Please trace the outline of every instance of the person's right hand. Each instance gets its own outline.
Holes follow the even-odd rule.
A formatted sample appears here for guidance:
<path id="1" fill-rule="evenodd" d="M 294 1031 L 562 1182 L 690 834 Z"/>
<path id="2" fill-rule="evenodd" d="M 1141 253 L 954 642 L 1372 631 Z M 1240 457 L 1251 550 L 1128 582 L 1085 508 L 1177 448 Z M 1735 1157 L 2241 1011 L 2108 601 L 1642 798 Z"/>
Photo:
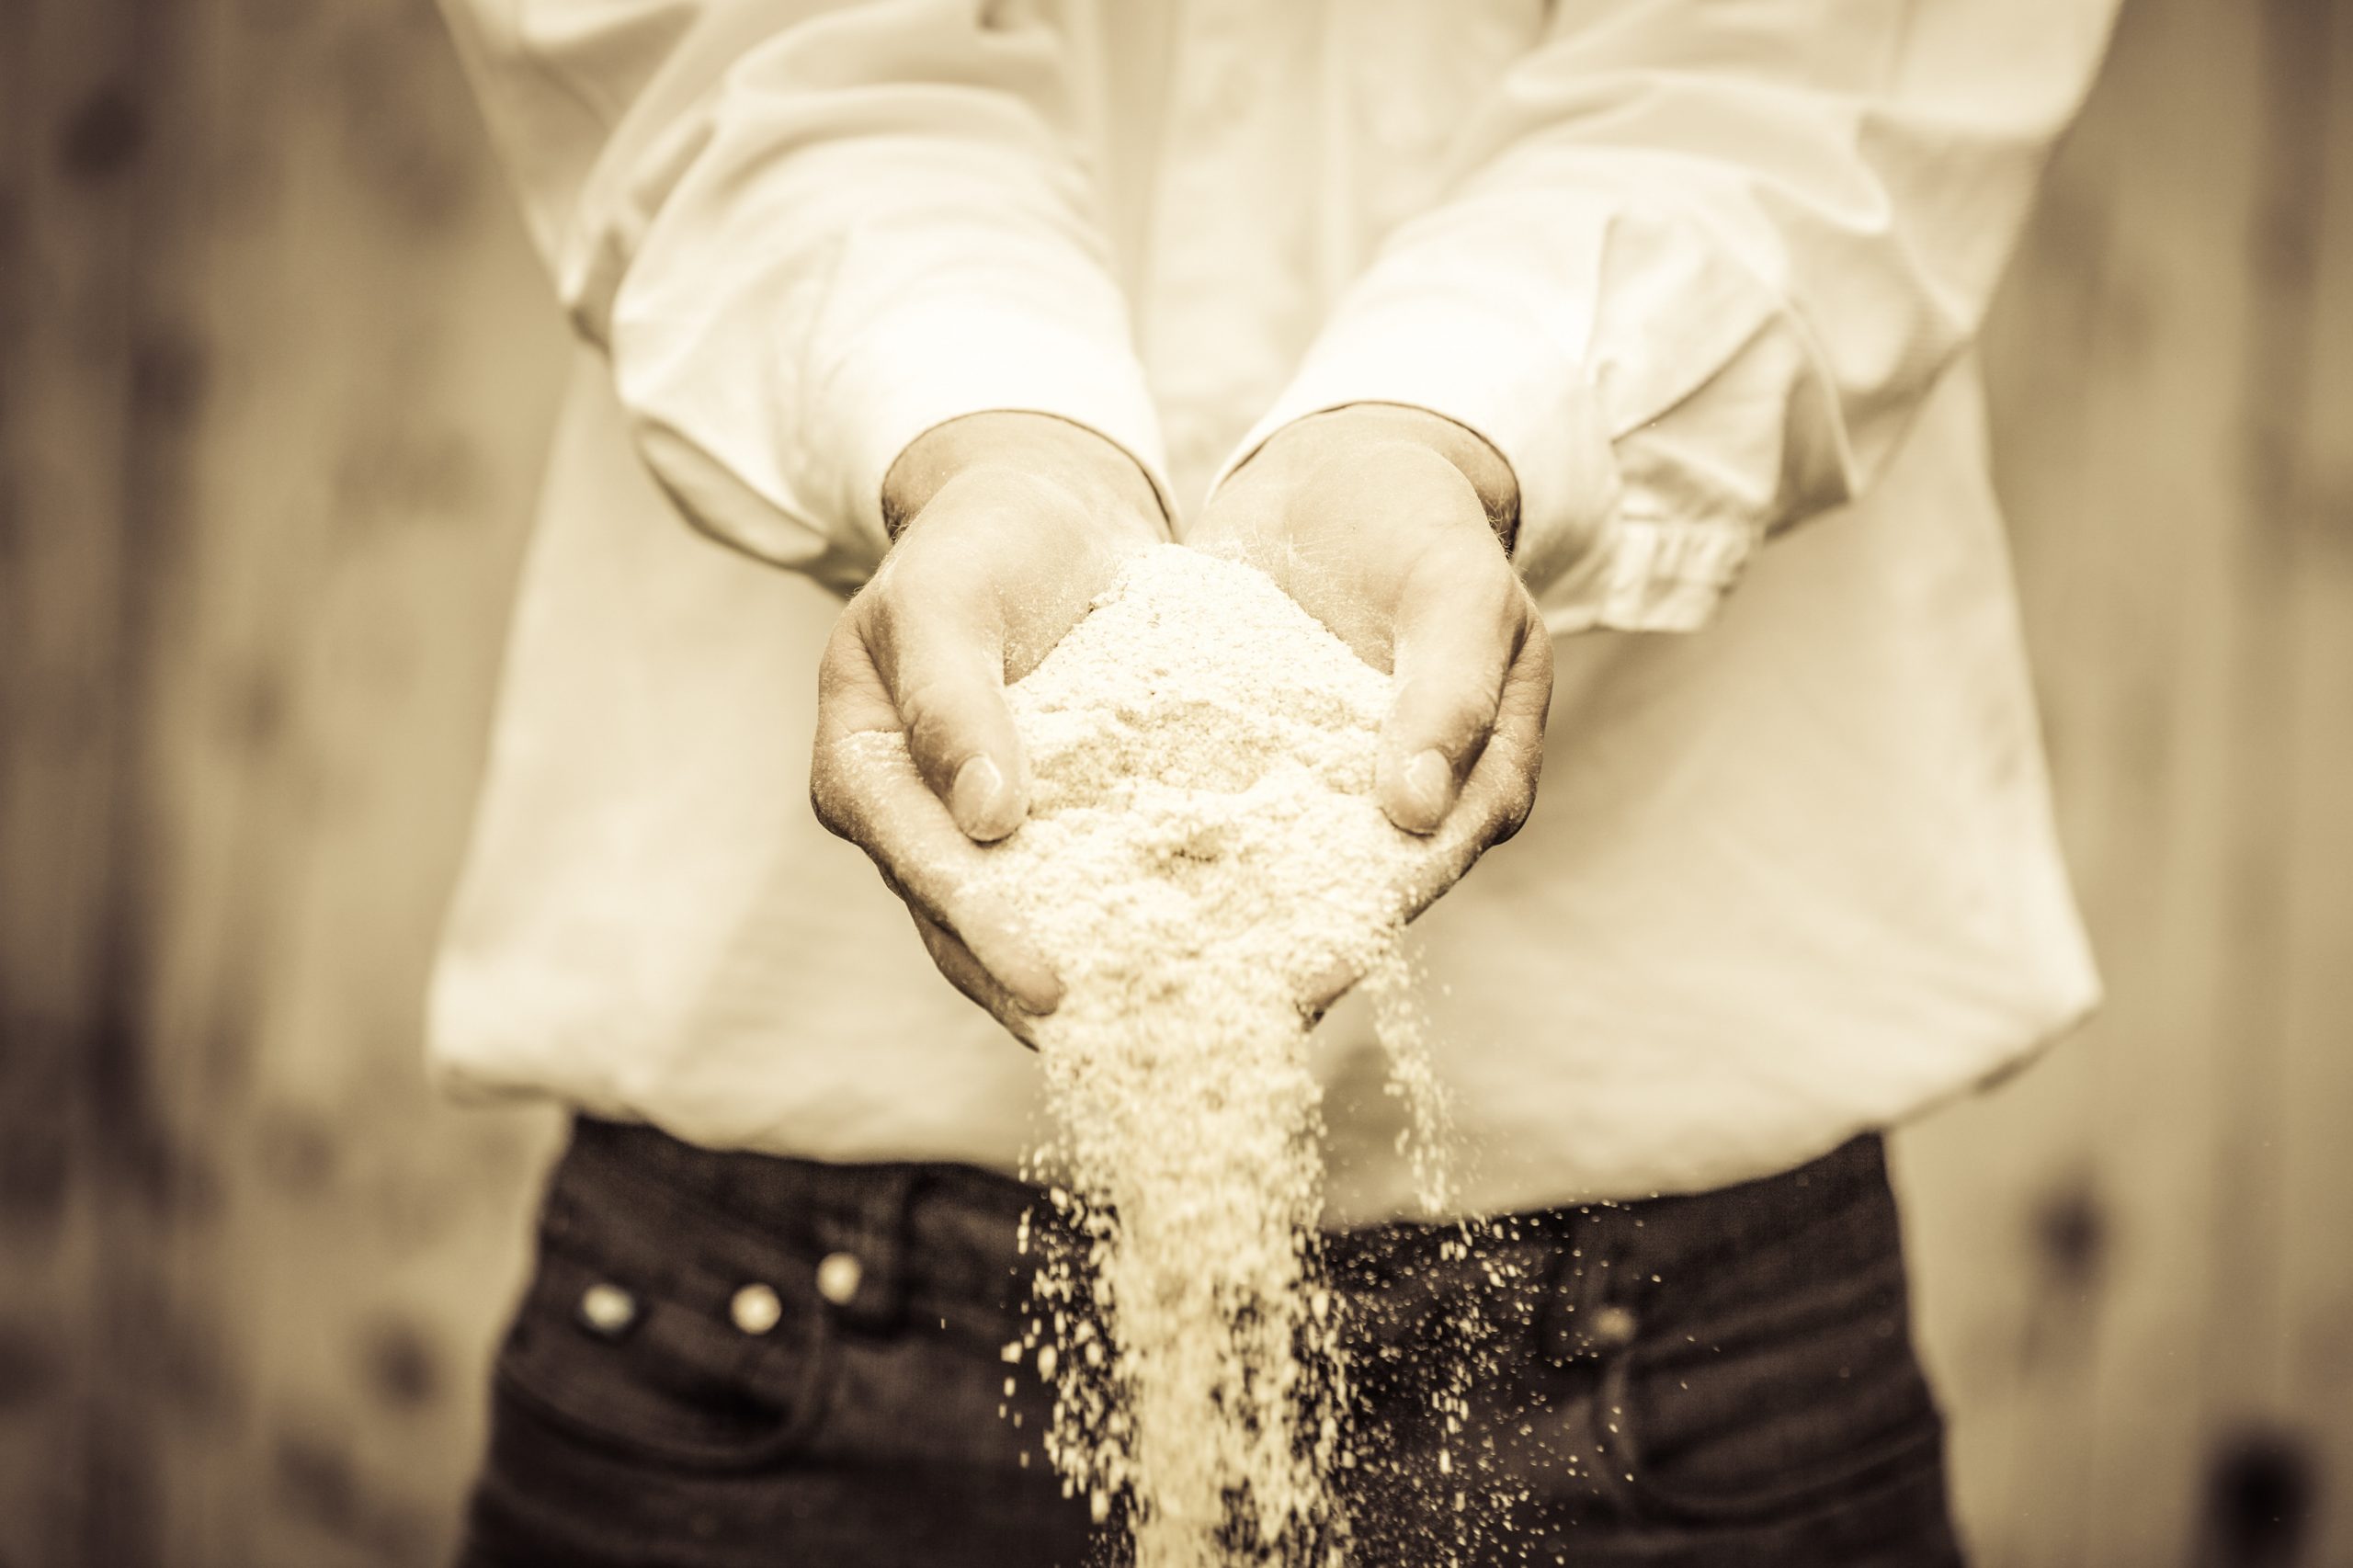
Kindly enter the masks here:
<path id="1" fill-rule="evenodd" d="M 1034 1020 L 1060 1002 L 1061 983 L 1000 902 L 976 888 L 980 845 L 1006 837 L 1026 819 L 1031 775 L 1003 689 L 1035 666 L 1109 585 L 1125 557 L 1167 537 L 1165 515 L 1149 481 L 1124 450 L 1086 428 L 1043 415 L 990 412 L 950 422 L 923 435 L 892 466 L 883 498 L 894 541 L 876 574 L 842 611 L 822 661 L 811 792 L 821 823 L 864 849 L 909 909 L 928 952 L 949 980 L 1027 1041 Z M 861 734 L 902 733 L 915 771 L 892 767 Z"/>

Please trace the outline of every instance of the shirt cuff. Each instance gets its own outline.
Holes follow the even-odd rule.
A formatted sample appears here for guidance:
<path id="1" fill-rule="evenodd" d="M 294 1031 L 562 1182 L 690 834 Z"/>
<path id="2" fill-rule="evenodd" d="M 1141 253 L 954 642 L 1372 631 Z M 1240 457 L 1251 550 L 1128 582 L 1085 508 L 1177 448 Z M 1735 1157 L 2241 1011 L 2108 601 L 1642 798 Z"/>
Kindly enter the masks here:
<path id="1" fill-rule="evenodd" d="M 881 506 L 883 482 L 891 467 L 908 446 L 932 428 L 965 415 L 998 412 L 1047 415 L 1088 430 L 1120 449 L 1148 478 L 1165 519 L 1175 516 L 1156 409 L 1133 357 L 1106 353 L 1097 335 L 1036 318 L 974 312 L 944 300 L 936 305 L 893 312 L 888 324 L 862 336 L 862 350 L 826 384 L 845 405 L 864 411 L 831 455 L 805 452 L 805 460 L 829 468 L 830 503 L 872 538 L 886 539 Z"/>
<path id="2" fill-rule="evenodd" d="M 1707 624 L 1754 549 L 1755 536 L 1748 528 L 1716 521 L 1670 521 L 1621 515 L 1612 518 L 1586 557 L 1537 597 L 1547 627 L 1555 636 L 1593 630 L 1637 631 L 1693 631 Z"/>
<path id="3" fill-rule="evenodd" d="M 775 353 L 764 333 L 715 318 L 685 343 L 631 343 L 626 322 L 616 365 L 638 447 L 652 471 L 697 527 L 733 546 L 847 592 L 866 580 L 889 547 L 881 502 L 884 477 L 900 452 L 927 429 L 963 415 L 999 411 L 1049 415 L 1087 428 L 1123 449 L 1145 473 L 1166 509 L 1169 492 L 1156 413 L 1133 355 L 1083 324 L 1064 325 L 1052 315 L 946 292 L 871 314 L 813 360 Z"/>
<path id="4" fill-rule="evenodd" d="M 1392 403 L 1424 408 L 1481 435 L 1510 464 L 1518 484 L 1520 516 L 1515 562 L 1554 633 L 1596 630 L 1683 631 L 1702 626 L 1754 548 L 1756 531 L 1730 518 L 1654 517 L 1621 476 L 1598 403 L 1568 346 L 1581 331 L 1571 322 L 1551 323 L 1535 302 L 1489 297 L 1464 288 L 1367 281 L 1341 306 L 1281 396 L 1250 431 L 1217 475 L 1222 483 L 1279 429 L 1302 417 L 1357 403 Z"/>

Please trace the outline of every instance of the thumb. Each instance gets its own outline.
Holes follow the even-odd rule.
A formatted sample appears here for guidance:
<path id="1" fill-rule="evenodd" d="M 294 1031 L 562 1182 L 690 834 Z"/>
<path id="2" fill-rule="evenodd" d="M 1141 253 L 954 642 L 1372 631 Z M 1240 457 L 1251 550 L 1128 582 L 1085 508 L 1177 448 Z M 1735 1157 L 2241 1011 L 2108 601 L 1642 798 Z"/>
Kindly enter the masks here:
<path id="1" fill-rule="evenodd" d="M 897 627 L 885 679 L 906 733 L 909 752 L 921 776 L 967 836 L 981 843 L 1001 839 L 1015 831 L 1027 816 L 1030 782 L 1026 756 L 1004 694 L 1002 636 L 957 619 L 928 619 L 917 625 Z"/>
<path id="2" fill-rule="evenodd" d="M 1432 834 L 1451 810 L 1495 724 L 1505 680 L 1524 630 L 1518 585 L 1490 536 L 1469 540 L 1471 547 L 1433 551 L 1409 577 L 1396 617 L 1393 661 L 1394 696 L 1381 729 L 1375 779 L 1377 798 L 1392 823 L 1409 833 Z"/>

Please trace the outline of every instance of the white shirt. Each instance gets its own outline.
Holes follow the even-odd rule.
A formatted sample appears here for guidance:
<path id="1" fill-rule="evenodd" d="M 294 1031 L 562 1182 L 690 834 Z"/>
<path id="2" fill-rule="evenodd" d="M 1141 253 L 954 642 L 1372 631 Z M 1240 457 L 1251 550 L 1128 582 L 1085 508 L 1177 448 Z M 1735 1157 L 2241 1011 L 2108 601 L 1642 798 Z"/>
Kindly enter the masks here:
<path id="1" fill-rule="evenodd" d="M 1010 1167 L 1040 1131 L 1035 1061 L 934 972 L 900 904 L 806 805 L 814 665 L 840 599 L 880 558 L 881 473 L 922 429 L 983 409 L 1039 409 L 1093 426 L 1139 459 L 1181 517 L 1272 428 L 1309 412 L 1367 399 L 1424 405 L 1483 433 L 1513 465 L 1521 495 L 1520 567 L 1560 641 L 1542 792 L 1533 818 L 1418 924 L 1438 1051 L 1479 1209 L 1699 1188 L 1780 1169 L 2000 1073 L 2092 1006 L 2098 988 L 2058 856 L 1969 347 L 2046 153 L 2097 66 L 2112 0 L 1074 0 L 1061 6 L 745 0 L 449 0 L 460 41 L 584 347 L 551 462 L 476 836 L 435 981 L 432 1055 L 461 1090 L 543 1094 L 704 1143 L 838 1159 L 928 1157 Z M 1360 1219 L 1404 1203 L 1381 1059 L 1361 1012 L 1343 1006 L 1324 1029 L 1336 1216 Z"/>

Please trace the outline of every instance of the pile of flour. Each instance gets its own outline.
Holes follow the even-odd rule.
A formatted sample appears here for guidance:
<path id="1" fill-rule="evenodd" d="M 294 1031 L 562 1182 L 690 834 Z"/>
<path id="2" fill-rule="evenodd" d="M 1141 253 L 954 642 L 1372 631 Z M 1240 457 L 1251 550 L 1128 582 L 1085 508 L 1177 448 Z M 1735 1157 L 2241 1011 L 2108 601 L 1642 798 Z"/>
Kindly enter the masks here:
<path id="1" fill-rule="evenodd" d="M 1320 1096 L 1298 1000 L 1336 970 L 1360 973 L 1388 958 L 1399 932 L 1401 887 L 1422 843 L 1391 825 L 1372 797 L 1376 736 L 1392 686 L 1256 570 L 1172 544 L 1140 555 L 1060 646 L 1008 693 L 1036 777 L 1029 823 L 986 855 L 984 879 L 1021 918 L 1065 984 L 1064 1001 L 1036 1030 L 1058 1132 L 1035 1164 L 1081 1242 L 1044 1254 L 1029 1352 L 1057 1390 L 1049 1452 L 1072 1490 L 1128 1518 L 1140 1568 L 1337 1562 L 1343 1528 L 1333 1516 L 1327 1476 L 1347 1462 L 1346 1382 L 1331 1293 L 1318 1278 L 1315 1224 L 1321 1206 Z"/>

